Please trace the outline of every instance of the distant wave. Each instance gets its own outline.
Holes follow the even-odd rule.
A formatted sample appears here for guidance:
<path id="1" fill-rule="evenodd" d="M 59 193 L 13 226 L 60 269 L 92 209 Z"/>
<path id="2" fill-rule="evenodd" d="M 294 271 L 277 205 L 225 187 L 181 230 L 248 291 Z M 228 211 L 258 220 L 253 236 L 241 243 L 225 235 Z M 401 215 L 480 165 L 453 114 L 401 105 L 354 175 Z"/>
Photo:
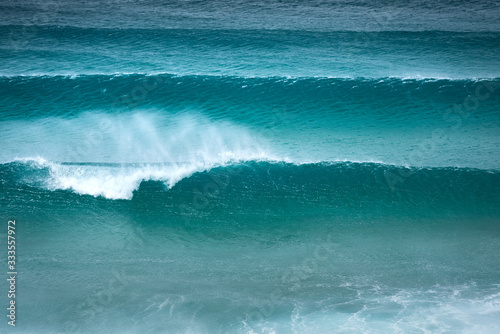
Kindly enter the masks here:
<path id="1" fill-rule="evenodd" d="M 13 86 L 24 83 L 29 84 L 30 82 L 37 83 L 44 82 L 48 84 L 61 84 L 65 82 L 81 81 L 79 83 L 93 82 L 97 84 L 112 83 L 117 79 L 121 83 L 128 81 L 150 81 L 159 80 L 163 84 L 167 84 L 171 82 L 176 84 L 183 83 L 199 83 L 207 81 L 214 82 L 230 82 L 236 85 L 240 83 L 245 83 L 253 85 L 261 85 L 265 83 L 306 84 L 342 84 L 373 83 L 374 85 L 384 83 L 393 85 L 396 84 L 405 84 L 413 82 L 424 83 L 442 82 L 457 83 L 485 81 L 500 81 L 500 77 L 482 77 L 478 76 L 470 77 L 448 77 L 419 75 L 411 76 L 379 76 L 375 77 L 351 76 L 282 76 L 278 75 L 272 76 L 245 76 L 222 74 L 182 74 L 167 72 L 157 71 L 152 73 L 146 72 L 122 72 L 102 73 L 98 72 L 80 73 L 54 73 L 50 72 L 44 73 L 22 74 L 0 74 L 0 84 L 5 85 L 9 84 Z"/>
<path id="2" fill-rule="evenodd" d="M 463 78 L 500 77 L 499 62 L 496 53 L 500 32 L 455 32 L 427 31 L 415 32 L 393 31 L 378 32 L 283 30 L 249 29 L 106 29 L 53 26 L 0 26 L 0 47 L 2 54 L 0 65 L 0 75 L 11 77 L 18 75 L 63 75 L 131 73 L 194 75 L 228 75 L 244 77 L 350 77 L 378 78 L 383 76 L 407 78 Z"/>
<path id="3" fill-rule="evenodd" d="M 142 77 L 145 79 L 159 77 L 175 79 L 190 78 L 229 80 L 273 80 L 284 81 L 291 80 L 295 81 L 314 80 L 323 81 L 327 80 L 348 81 L 388 81 L 392 80 L 411 81 L 452 81 L 470 81 L 474 82 L 481 81 L 495 81 L 500 80 L 500 77 L 494 76 L 459 76 L 455 77 L 445 76 L 420 75 L 400 76 L 395 75 L 383 77 L 343 76 L 314 75 L 310 76 L 278 75 L 270 76 L 250 75 L 246 76 L 222 74 L 186 74 L 161 71 L 143 72 L 84 72 L 80 73 L 76 72 L 52 72 L 38 72 L 18 74 L 8 73 L 0 73 L 0 80 L 7 81 L 40 80 L 38 79 L 53 80 L 64 80 L 68 79 L 81 80 L 90 79 L 99 80 L 125 79 L 130 78 L 135 79 Z"/>
<path id="4" fill-rule="evenodd" d="M 444 108 L 457 102 L 461 102 L 469 95 L 479 89 L 482 95 L 488 94 L 487 100 L 491 101 L 500 99 L 500 78 L 490 79 L 471 78 L 467 79 L 409 78 L 382 77 L 378 78 L 266 77 L 252 77 L 192 75 L 182 76 L 167 74 L 150 75 L 138 74 L 87 75 L 82 74 L 73 76 L 55 76 L 49 75 L 0 77 L 0 94 L 5 98 L 0 110 L 3 116 L 14 116 L 19 110 L 19 116 L 24 118 L 28 115 L 41 118 L 46 113 L 52 116 L 98 109 L 150 107 L 169 108 L 189 108 L 193 106 L 226 112 L 230 109 L 244 110 L 253 105 L 262 109 L 287 106 L 287 112 L 293 112 L 296 107 L 303 106 L 308 110 L 334 110 L 341 104 L 343 109 L 350 106 L 356 111 L 362 103 L 385 102 L 386 106 L 408 103 L 410 99 L 426 102 L 430 99 L 436 99 Z M 21 104 L 23 108 L 10 108 Z M 478 85 L 487 86 L 478 89 Z"/>

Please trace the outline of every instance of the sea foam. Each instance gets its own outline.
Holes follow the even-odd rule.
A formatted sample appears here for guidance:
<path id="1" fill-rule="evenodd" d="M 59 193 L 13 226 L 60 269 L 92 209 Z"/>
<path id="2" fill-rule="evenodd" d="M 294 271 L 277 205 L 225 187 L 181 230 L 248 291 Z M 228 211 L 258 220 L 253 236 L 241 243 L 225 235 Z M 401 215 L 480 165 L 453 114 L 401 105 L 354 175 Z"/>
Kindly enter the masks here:
<path id="1" fill-rule="evenodd" d="M 214 167 L 245 161 L 283 161 L 287 159 L 276 156 L 262 140 L 243 127 L 227 122 L 217 122 L 192 114 L 174 115 L 160 117 L 159 113 L 135 112 L 121 115 L 105 114 L 83 115 L 73 119 L 64 119 L 54 118 L 41 125 L 45 131 L 41 132 L 34 128 L 25 129 L 27 137 L 31 131 L 39 138 L 41 133 L 48 133 L 47 129 L 53 127 L 63 128 L 66 133 L 71 132 L 72 141 L 67 141 L 62 134 L 56 142 L 51 138 L 50 151 L 39 148 L 44 154 L 33 157 L 18 157 L 12 160 L 27 164 L 33 169 L 43 169 L 47 171 L 43 177 L 38 174 L 25 178 L 25 183 L 40 185 L 49 190 L 70 190 L 77 193 L 114 199 L 130 199 L 142 181 L 161 181 L 169 188 L 175 185 L 178 181 L 195 173 L 208 170 Z"/>

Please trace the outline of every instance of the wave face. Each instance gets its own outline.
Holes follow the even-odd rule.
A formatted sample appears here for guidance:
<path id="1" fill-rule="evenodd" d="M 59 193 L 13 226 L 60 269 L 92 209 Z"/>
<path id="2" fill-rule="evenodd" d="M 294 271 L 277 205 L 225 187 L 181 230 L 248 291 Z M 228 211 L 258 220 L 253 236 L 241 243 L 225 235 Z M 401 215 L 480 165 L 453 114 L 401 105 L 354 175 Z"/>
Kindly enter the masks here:
<path id="1" fill-rule="evenodd" d="M 183 164 L 168 165 L 164 164 L 111 164 L 53 163 L 39 159 L 19 161 L 0 165 L 5 187 L 9 187 L 11 192 L 17 192 L 21 189 L 50 194 L 54 190 L 71 190 L 78 194 L 100 196 L 111 199 L 131 199 L 149 204 L 177 201 L 176 197 L 200 185 L 206 185 L 204 197 L 216 197 L 219 206 L 234 206 L 233 200 L 245 193 L 254 200 L 247 204 L 247 209 L 269 206 L 277 209 L 303 211 L 310 207 L 318 208 L 324 205 L 355 209 L 359 206 L 377 206 L 380 212 L 393 213 L 404 208 L 397 209 L 393 206 L 424 206 L 428 215 L 435 204 L 437 209 L 446 208 L 455 212 L 473 212 L 477 210 L 497 212 L 499 196 L 492 196 L 500 187 L 500 172 L 466 168 L 411 168 L 369 163 L 355 163 L 349 162 L 297 164 L 281 162 L 234 161 L 212 166 Z M 289 197 L 291 207 L 280 208 L 279 201 Z M 220 188 L 227 188 L 231 183 L 231 187 L 220 194 Z M 259 198 L 259 193 L 267 196 Z M 68 192 L 67 196 L 74 197 Z M 296 205 L 305 207 L 300 209 Z"/>
<path id="2" fill-rule="evenodd" d="M 499 249 L 500 245 L 500 7 L 493 1 L 323 1 L 203 1 L 179 0 L 38 2 L 0 0 L 0 217 L 16 220 L 17 263 L 19 267 L 18 330 L 28 333 L 424 333 L 433 332 L 500 333 Z M 0 291 L 8 291 L 6 280 L 0 280 Z M 6 322 L 0 322 L 0 332 L 8 332 Z"/>

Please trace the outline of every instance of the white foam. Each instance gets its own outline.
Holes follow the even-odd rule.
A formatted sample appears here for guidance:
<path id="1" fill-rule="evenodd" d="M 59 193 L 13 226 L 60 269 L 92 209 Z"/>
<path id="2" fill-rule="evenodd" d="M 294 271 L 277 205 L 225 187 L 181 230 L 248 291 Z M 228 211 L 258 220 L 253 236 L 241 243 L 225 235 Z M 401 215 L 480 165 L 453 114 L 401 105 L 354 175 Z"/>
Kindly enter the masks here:
<path id="1" fill-rule="evenodd" d="M 497 287 L 491 290 L 479 291 L 476 287 L 467 285 L 443 287 L 436 287 L 429 290 L 407 289 L 396 291 L 392 287 L 366 286 L 358 286 L 354 285 L 346 285 L 357 291 L 357 296 L 346 302 L 337 305 L 338 297 L 332 297 L 332 305 L 325 302 L 309 304 L 301 302 L 295 303 L 294 308 L 289 317 L 283 317 L 273 326 L 284 331 L 294 333 L 452 333 L 499 333 L 500 327 L 498 317 L 500 310 L 500 294 Z M 262 329 L 268 327 L 271 320 L 279 319 L 277 313 L 253 322 L 241 324 L 246 333 L 267 332 Z"/>
<path id="2" fill-rule="evenodd" d="M 126 164 L 110 165 L 88 164 L 64 164 L 51 162 L 39 157 L 32 159 L 28 158 L 16 160 L 27 164 L 36 169 L 48 169 L 49 177 L 42 180 L 33 178 L 24 181 L 33 185 L 40 185 L 47 190 L 70 190 L 76 193 L 85 195 L 100 196 L 110 199 L 132 199 L 134 190 L 138 189 L 142 181 L 159 181 L 164 183 L 167 188 L 171 188 L 179 181 L 197 172 L 201 172 L 219 166 L 242 162 L 247 160 L 232 158 L 235 156 L 234 152 L 223 152 L 220 157 L 219 162 L 209 162 L 201 160 L 197 162 L 166 164 Z M 254 161 L 267 160 L 262 152 L 246 158 Z"/>
<path id="3" fill-rule="evenodd" d="M 197 171 L 206 169 L 206 167 L 193 165 L 181 166 L 176 165 L 170 166 L 159 166 L 145 165 L 141 167 L 115 167 L 60 165 L 59 164 L 50 164 L 50 170 L 51 178 L 46 185 L 52 190 L 57 189 L 71 190 L 77 193 L 95 196 L 102 196 L 109 199 L 131 199 L 133 195 L 133 191 L 137 189 L 142 181 L 146 181 L 151 180 L 164 182 L 168 187 L 172 187 L 175 183 Z"/>
<path id="4" fill-rule="evenodd" d="M 284 161 L 288 159 L 276 156 L 263 139 L 241 126 L 228 122 L 210 120 L 193 112 L 175 115 L 160 111 L 142 111 L 122 114 L 92 113 L 84 114 L 72 119 L 50 118 L 39 124 L 16 124 L 15 128 L 20 132 L 15 134 L 20 137 L 16 147 L 22 158 L 13 159 L 28 164 L 35 169 L 40 168 L 47 169 L 48 173 L 43 175 L 44 180 L 36 179 L 42 177 L 40 173 L 25 181 L 37 186 L 41 184 L 46 188 L 52 190 L 71 190 L 77 193 L 114 199 L 130 199 L 142 181 L 154 180 L 164 182 L 167 187 L 171 187 L 184 178 L 198 172 L 208 170 L 214 167 L 246 161 Z"/>

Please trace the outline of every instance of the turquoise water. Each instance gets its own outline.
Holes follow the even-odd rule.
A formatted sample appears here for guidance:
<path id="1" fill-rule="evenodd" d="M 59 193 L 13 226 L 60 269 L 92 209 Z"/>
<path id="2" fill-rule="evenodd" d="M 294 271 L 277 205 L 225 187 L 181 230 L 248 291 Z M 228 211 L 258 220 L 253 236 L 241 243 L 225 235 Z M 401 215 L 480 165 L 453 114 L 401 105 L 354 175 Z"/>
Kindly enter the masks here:
<path id="1" fill-rule="evenodd" d="M 17 321 L 15 329 L 2 321 L 0 332 L 49 333 L 497 333 L 500 329 L 500 69 L 500 9 L 494 2 L 482 1 L 437 3 L 413 0 L 404 4 L 361 1 L 288 1 L 221 1 L 110 2 L 0 2 L 0 217 L 16 220 L 17 295 Z M 2 279 L 3 303 L 7 305 L 7 283 Z"/>

